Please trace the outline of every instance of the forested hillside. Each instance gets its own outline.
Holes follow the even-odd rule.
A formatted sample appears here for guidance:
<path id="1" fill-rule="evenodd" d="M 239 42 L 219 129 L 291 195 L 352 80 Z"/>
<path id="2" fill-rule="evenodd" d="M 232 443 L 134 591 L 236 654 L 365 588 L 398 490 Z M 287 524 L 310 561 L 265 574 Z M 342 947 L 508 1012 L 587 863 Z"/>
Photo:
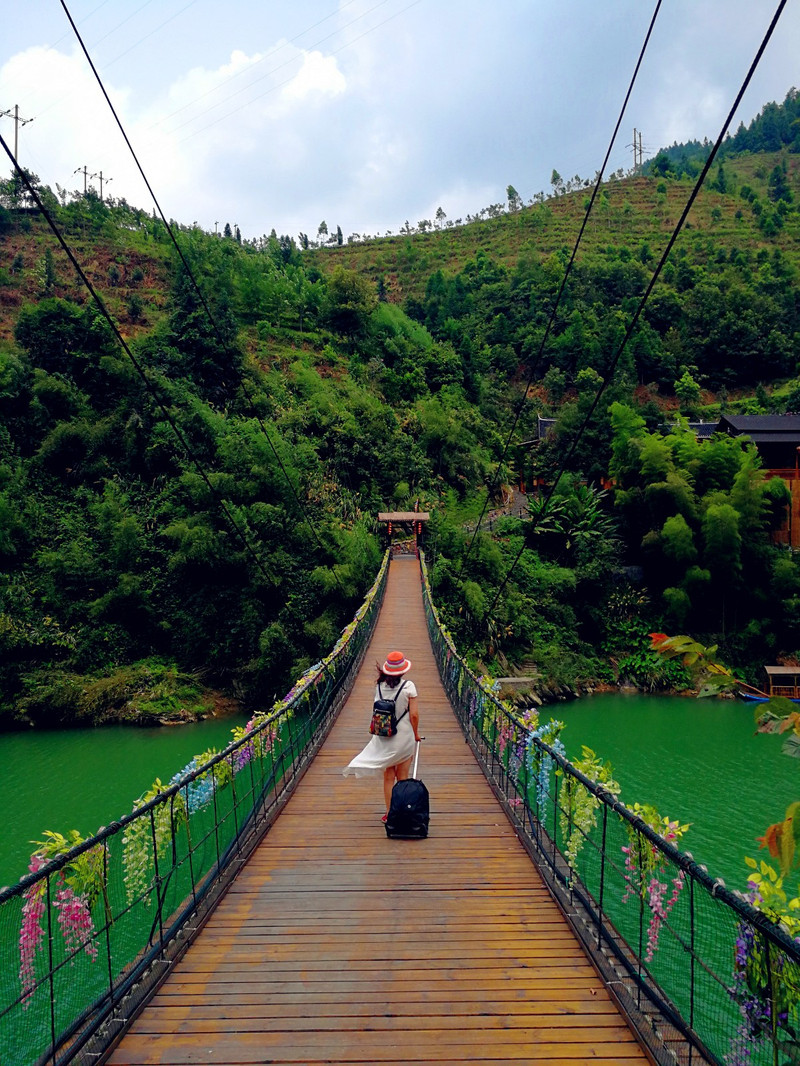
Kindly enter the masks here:
<path id="1" fill-rule="evenodd" d="M 534 662 L 552 682 L 629 678 L 656 687 L 680 677 L 646 650 L 649 630 L 676 627 L 722 640 L 724 652 L 745 671 L 800 648 L 800 571 L 793 557 L 768 542 L 786 500 L 781 482 L 764 482 L 754 450 L 731 440 L 699 445 L 685 428 L 666 436 L 659 429 L 683 416 L 799 409 L 800 158 L 791 145 L 768 153 L 727 156 L 702 194 L 585 433 L 575 439 L 690 191 L 690 178 L 663 165 L 657 174 L 615 178 L 604 185 L 546 345 L 542 343 L 588 194 L 578 176 L 532 206 L 511 200 L 497 218 L 450 226 L 445 219 L 395 238 L 306 249 L 276 233 L 251 242 L 173 224 L 186 268 L 161 221 L 122 202 L 103 203 L 93 194 L 59 197 L 35 183 L 48 212 L 104 301 L 123 343 L 96 307 L 17 177 L 0 184 L 0 722 L 52 723 L 109 717 L 158 718 L 232 696 L 254 706 L 268 702 L 332 645 L 374 576 L 381 553 L 375 512 L 419 503 L 433 513 L 428 548 L 435 593 L 458 644 L 490 670 Z M 552 482 L 572 441 L 577 444 L 550 510 L 536 526 L 508 517 L 472 536 L 488 488 L 499 506 L 505 486 Z M 557 418 L 556 433 L 535 445 L 537 414 Z"/>

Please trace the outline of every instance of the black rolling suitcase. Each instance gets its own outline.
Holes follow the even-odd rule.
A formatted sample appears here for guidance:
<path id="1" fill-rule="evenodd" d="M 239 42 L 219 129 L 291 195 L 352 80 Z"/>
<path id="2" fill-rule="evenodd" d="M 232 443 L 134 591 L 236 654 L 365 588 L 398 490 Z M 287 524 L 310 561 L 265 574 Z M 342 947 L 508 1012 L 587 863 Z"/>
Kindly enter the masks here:
<path id="1" fill-rule="evenodd" d="M 391 838 L 424 838 L 428 836 L 429 818 L 429 794 L 425 785 L 416 777 L 421 743 L 417 740 L 415 756 L 411 777 L 403 781 L 397 781 L 392 790 L 390 807 L 385 825 L 387 836 Z"/>

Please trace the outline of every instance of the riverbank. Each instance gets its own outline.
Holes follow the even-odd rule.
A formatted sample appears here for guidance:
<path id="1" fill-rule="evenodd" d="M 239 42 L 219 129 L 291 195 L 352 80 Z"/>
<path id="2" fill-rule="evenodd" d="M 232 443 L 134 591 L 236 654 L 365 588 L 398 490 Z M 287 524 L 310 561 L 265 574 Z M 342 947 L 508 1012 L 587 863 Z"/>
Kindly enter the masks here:
<path id="1" fill-rule="evenodd" d="M 617 683 L 602 681 L 591 681 L 569 684 L 565 683 L 545 682 L 541 678 L 527 677 L 497 678 L 500 697 L 521 708 L 532 705 L 543 707 L 576 700 L 597 695 L 634 695 L 688 699 L 697 699 L 700 691 L 695 687 L 686 687 L 678 689 L 665 688 L 654 691 L 633 684 L 627 680 Z M 735 698 L 731 695 L 724 698 Z"/>
<path id="2" fill-rule="evenodd" d="M 175 664 L 155 659 L 149 659 L 119 667 L 107 674 L 78 675 L 53 669 L 40 671 L 31 679 L 24 697 L 12 708 L 5 708 L 0 723 L 3 732 L 24 729 L 66 729 L 89 726 L 123 725 L 140 727 L 181 726 L 213 718 L 228 718 L 242 711 L 239 701 L 203 685 L 200 677 L 183 672 Z"/>

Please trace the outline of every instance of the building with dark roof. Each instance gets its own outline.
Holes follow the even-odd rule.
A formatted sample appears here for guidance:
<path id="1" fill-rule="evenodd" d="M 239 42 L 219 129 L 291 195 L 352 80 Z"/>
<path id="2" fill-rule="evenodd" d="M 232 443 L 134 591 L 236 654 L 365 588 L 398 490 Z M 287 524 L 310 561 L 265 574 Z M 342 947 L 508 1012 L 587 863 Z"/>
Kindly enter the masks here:
<path id="1" fill-rule="evenodd" d="M 693 432 L 697 438 L 703 440 L 710 439 L 717 430 L 718 426 L 718 421 L 705 422 L 701 420 L 700 422 L 690 422 L 684 423 L 689 431 Z M 678 422 L 672 425 L 662 425 L 660 428 L 663 432 L 668 433 L 678 426 Z"/>
<path id="2" fill-rule="evenodd" d="M 771 414 L 769 415 L 722 415 L 718 424 L 718 431 L 731 436 L 747 436 L 755 444 L 764 465 L 772 471 L 788 470 L 797 474 L 798 464 L 798 450 L 800 446 L 800 414 L 787 414 L 781 415 Z"/>
<path id="3" fill-rule="evenodd" d="M 718 424 L 718 431 L 734 437 L 748 437 L 756 447 L 768 477 L 781 477 L 787 484 L 792 495 L 784 525 L 775 535 L 775 541 L 800 549 L 800 414 L 769 415 L 722 415 Z"/>

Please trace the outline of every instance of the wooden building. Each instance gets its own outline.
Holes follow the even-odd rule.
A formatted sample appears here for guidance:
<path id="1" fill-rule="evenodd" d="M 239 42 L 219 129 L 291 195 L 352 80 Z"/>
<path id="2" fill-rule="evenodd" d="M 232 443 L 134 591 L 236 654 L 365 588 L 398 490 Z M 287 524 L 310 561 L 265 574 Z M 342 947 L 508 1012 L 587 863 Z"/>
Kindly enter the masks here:
<path id="1" fill-rule="evenodd" d="M 768 692 L 771 697 L 783 697 L 791 699 L 800 699 L 800 666 L 766 665 L 764 668 L 768 677 Z"/>
<path id="2" fill-rule="evenodd" d="M 791 493 L 791 499 L 783 526 L 774 535 L 775 541 L 800 550 L 800 414 L 768 415 L 722 415 L 716 430 L 734 437 L 747 436 L 757 448 L 767 477 L 779 477 L 785 481 Z"/>

